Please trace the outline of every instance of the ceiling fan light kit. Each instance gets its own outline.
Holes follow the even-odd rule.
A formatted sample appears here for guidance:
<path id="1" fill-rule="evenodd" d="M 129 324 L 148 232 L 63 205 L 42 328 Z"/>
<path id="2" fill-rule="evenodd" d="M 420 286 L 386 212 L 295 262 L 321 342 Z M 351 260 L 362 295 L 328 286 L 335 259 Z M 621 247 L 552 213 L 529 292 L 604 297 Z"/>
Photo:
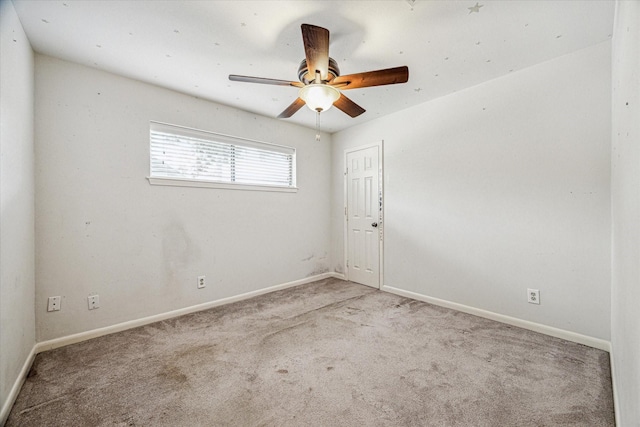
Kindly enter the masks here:
<path id="1" fill-rule="evenodd" d="M 285 86 L 291 86 L 300 88 L 298 98 L 281 113 L 277 118 L 287 118 L 292 116 L 305 104 L 313 111 L 318 113 L 326 111 L 333 106 L 352 117 L 356 117 L 365 112 L 365 110 L 343 94 L 341 91 L 375 86 L 406 83 L 409 75 L 408 67 L 404 66 L 341 76 L 338 66 L 335 60 L 329 57 L 329 31 L 324 28 L 307 24 L 302 24 L 301 29 L 306 58 L 301 63 L 298 69 L 298 77 L 300 82 L 236 75 L 229 75 L 229 80 L 245 82 Z"/>
<path id="2" fill-rule="evenodd" d="M 322 83 L 319 84 L 313 83 L 302 87 L 299 92 L 299 96 L 312 111 L 321 112 L 327 111 L 333 104 L 336 101 L 340 98 L 340 92 L 333 87 Z"/>

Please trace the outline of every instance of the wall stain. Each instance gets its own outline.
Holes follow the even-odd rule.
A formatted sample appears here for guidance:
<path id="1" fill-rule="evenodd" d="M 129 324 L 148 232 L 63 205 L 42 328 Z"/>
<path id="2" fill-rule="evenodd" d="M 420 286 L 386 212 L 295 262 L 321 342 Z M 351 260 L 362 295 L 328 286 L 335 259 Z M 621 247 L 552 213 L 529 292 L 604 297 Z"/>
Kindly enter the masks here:
<path id="1" fill-rule="evenodd" d="M 189 264 L 192 264 L 199 254 L 198 248 L 194 246 L 190 237 L 185 230 L 182 224 L 175 222 L 171 222 L 163 231 L 162 237 L 163 263 L 165 270 L 167 280 L 167 284 L 176 284 L 182 272 L 186 269 Z"/>

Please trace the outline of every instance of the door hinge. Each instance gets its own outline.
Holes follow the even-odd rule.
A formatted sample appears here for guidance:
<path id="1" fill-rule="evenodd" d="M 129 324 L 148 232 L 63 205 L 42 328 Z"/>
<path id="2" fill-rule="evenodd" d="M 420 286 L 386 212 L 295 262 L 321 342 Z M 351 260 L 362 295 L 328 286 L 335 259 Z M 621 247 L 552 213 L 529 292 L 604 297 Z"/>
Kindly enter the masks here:
<path id="1" fill-rule="evenodd" d="M 344 215 L 347 216 L 347 207 L 345 207 L 344 210 Z"/>

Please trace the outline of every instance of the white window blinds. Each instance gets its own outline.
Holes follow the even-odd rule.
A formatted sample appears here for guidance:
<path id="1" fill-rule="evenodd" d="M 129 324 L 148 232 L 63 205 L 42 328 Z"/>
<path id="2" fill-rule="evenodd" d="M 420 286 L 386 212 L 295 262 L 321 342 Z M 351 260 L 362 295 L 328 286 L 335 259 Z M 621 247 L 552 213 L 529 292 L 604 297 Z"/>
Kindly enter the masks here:
<path id="1" fill-rule="evenodd" d="M 166 124 L 151 122 L 150 127 L 150 177 L 222 183 L 229 184 L 267 186 L 290 188 L 295 187 L 295 149 L 282 146 Z"/>

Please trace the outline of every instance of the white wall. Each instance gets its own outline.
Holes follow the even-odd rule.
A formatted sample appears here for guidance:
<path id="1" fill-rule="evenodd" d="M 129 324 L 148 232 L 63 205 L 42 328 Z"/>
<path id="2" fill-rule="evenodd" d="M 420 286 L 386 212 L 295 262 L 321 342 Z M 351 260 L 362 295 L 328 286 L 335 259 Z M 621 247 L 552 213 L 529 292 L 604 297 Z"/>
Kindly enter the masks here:
<path id="1" fill-rule="evenodd" d="M 343 149 L 383 139 L 385 172 L 384 285 L 605 340 L 610 339 L 610 80 L 610 43 L 606 42 L 344 131 L 333 134 L 332 233 L 333 267 L 343 271 Z M 542 305 L 526 303 L 526 288 L 540 289 Z"/>
<path id="2" fill-rule="evenodd" d="M 34 281 L 34 186 L 33 173 L 34 161 L 33 120 L 34 60 L 32 51 L 11 1 L 1 1 L 0 6 L 0 196 L 1 215 L 0 220 L 0 405 L 0 426 L 10 407 L 12 388 L 17 381 L 35 343 Z"/>
<path id="3" fill-rule="evenodd" d="M 36 55 L 36 316 L 39 342 L 253 291 L 329 271 L 329 195 L 330 151 L 327 134 L 320 143 L 315 141 L 315 131 L 281 121 L 258 116 L 143 83 L 46 56 Z M 216 189 L 151 186 L 145 177 L 149 174 L 149 120 L 165 122 L 296 147 L 298 193 L 260 192 Z M 45 307 L 47 296 L 62 295 L 62 311 L 47 314 Z M 87 295 L 99 293 L 101 308 L 88 311 Z M 207 287 L 199 291 L 196 287 L 197 275 L 207 275 Z"/>
<path id="4" fill-rule="evenodd" d="M 618 421 L 621 427 L 640 426 L 640 228 L 640 2 L 620 1 L 617 5 L 613 39 L 612 112 L 613 118 L 612 141 L 612 347 L 614 385 L 617 399 Z"/>

